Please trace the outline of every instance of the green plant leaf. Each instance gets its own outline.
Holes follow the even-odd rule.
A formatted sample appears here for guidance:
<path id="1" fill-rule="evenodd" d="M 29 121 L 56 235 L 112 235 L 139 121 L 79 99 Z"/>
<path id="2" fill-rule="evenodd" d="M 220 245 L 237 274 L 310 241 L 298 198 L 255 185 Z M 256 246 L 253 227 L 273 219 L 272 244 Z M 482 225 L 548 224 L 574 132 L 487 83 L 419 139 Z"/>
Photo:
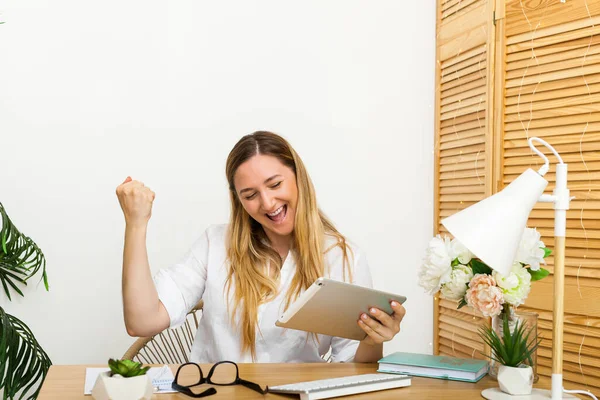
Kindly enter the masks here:
<path id="1" fill-rule="evenodd" d="M 35 385 L 39 385 L 36 391 L 26 399 L 31 400 L 36 398 L 50 366 L 52 364 L 48 356 L 39 344 L 30 329 L 19 319 L 6 313 L 0 306 L 0 387 L 4 392 L 4 399 L 14 399 L 20 391 L 22 399 Z"/>
<path id="2" fill-rule="evenodd" d="M 456 259 L 454 259 L 451 263 L 451 267 L 454 267 L 460 264 L 459 260 L 458 259 L 457 257 Z"/>
<path id="3" fill-rule="evenodd" d="M 473 271 L 473 274 L 486 274 L 490 275 L 492 272 L 491 268 L 481 261 L 481 260 L 473 258 L 470 262 L 469 264 Z"/>
<path id="4" fill-rule="evenodd" d="M 461 298 L 458 304 L 457 309 L 459 309 L 463 307 L 468 305 L 468 304 L 465 299 L 464 297 L 462 298 Z"/>
<path id="5" fill-rule="evenodd" d="M 523 323 L 516 322 L 512 332 L 510 330 L 510 325 L 507 313 L 503 313 L 502 318 L 502 338 L 489 326 L 480 327 L 479 333 L 483 340 L 491 349 L 491 355 L 483 354 L 487 357 L 498 362 L 503 365 L 517 367 L 521 364 L 528 362 L 532 365 L 532 361 L 531 356 L 541 342 L 533 333 L 533 327 L 528 331 Z M 529 339 L 532 335 L 534 336 L 531 340 Z"/>
<path id="6" fill-rule="evenodd" d="M 0 202 L 0 211 L 1 223 L 0 238 L 2 250 L 0 252 L 0 280 L 5 293 L 8 299 L 12 300 L 10 293 L 11 289 L 22 296 L 24 295 L 18 287 L 19 284 L 25 285 L 28 280 L 41 270 L 42 274 L 41 280 L 43 280 L 46 290 L 49 290 L 46 268 L 46 260 L 42 251 L 32 239 L 22 234 L 13 224 L 6 212 L 4 206 Z"/>
<path id="7" fill-rule="evenodd" d="M 531 281 L 537 281 L 542 279 L 548 276 L 549 275 L 549 271 L 543 268 L 541 268 L 537 271 L 533 271 L 531 268 L 527 268 L 527 270 L 531 276 Z"/>
<path id="8" fill-rule="evenodd" d="M 544 247 L 543 250 L 544 250 L 544 254 L 543 258 L 545 258 L 552 254 L 552 250 L 551 250 L 548 248 Z"/>
<path id="9" fill-rule="evenodd" d="M 113 374 L 118 374 L 124 377 L 131 377 L 143 375 L 151 368 L 149 367 L 143 367 L 142 369 L 143 364 L 130 360 L 125 359 L 121 360 L 109 359 L 108 364 L 110 369 Z"/>

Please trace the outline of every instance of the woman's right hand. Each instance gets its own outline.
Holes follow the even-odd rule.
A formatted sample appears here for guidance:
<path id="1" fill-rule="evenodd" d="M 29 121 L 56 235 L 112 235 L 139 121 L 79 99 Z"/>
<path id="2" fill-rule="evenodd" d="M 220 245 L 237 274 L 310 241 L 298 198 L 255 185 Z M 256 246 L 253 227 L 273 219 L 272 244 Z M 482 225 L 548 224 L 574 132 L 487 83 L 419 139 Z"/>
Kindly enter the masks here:
<path id="1" fill-rule="evenodd" d="M 148 222 L 151 216 L 152 206 L 155 197 L 155 193 L 144 185 L 143 183 L 132 179 L 130 176 L 125 181 L 117 187 L 116 192 L 120 204 L 124 214 L 127 225 L 134 226 L 145 226 Z"/>

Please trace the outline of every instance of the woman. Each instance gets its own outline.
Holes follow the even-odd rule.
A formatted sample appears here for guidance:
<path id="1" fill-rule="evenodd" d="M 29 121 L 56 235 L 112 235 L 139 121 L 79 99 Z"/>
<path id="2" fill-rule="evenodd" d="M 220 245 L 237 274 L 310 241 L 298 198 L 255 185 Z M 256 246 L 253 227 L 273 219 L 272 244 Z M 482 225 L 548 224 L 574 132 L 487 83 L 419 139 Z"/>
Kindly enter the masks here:
<path id="1" fill-rule="evenodd" d="M 153 281 L 148 263 L 146 245 L 146 231 L 155 194 L 142 183 L 128 178 L 116 190 L 126 221 L 122 283 L 125 323 L 130 336 L 150 336 L 183 322 L 187 313 L 201 298 L 204 302 L 203 312 L 192 350 L 191 359 L 196 362 L 217 362 L 223 360 L 242 362 L 319 362 L 331 347 L 332 361 L 375 362 L 382 357 L 383 342 L 390 340 L 397 334 L 405 311 L 401 304 L 392 301 L 393 316 L 372 308 L 371 315 L 364 315 L 356 322 L 369 335 L 360 342 L 276 327 L 275 322 L 282 311 L 321 275 L 368 287 L 372 286 L 370 273 L 364 256 L 357 247 L 349 244 L 318 208 L 314 188 L 301 159 L 286 140 L 273 133 L 260 131 L 244 137 L 234 146 L 227 159 L 226 172 L 230 190 L 231 214 L 229 225 L 210 226 L 179 264 L 158 272 Z"/>

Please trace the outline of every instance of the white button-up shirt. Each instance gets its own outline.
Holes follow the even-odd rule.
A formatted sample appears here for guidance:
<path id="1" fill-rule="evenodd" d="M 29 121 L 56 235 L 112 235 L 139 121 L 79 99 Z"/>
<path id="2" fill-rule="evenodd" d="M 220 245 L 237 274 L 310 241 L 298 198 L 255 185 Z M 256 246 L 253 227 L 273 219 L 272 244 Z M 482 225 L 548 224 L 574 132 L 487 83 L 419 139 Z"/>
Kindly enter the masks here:
<path id="1" fill-rule="evenodd" d="M 154 277 L 159 298 L 169 314 L 171 329 L 183 323 L 189 311 L 201 298 L 204 302 L 202 315 L 192 348 L 190 360 L 199 363 L 212 363 L 225 360 L 237 362 L 252 362 L 251 354 L 241 352 L 241 333 L 239 324 L 232 325 L 227 305 L 225 281 L 228 273 L 226 258 L 226 244 L 227 225 L 216 225 L 208 228 L 182 260 L 172 267 L 160 270 Z M 285 298 L 296 270 L 296 263 L 291 252 L 286 258 L 281 270 L 279 292 L 276 298 L 258 307 L 258 325 L 256 333 L 256 362 L 266 363 L 301 362 L 323 362 L 322 356 L 331 349 L 331 359 L 335 362 L 351 362 L 359 345 L 357 341 L 318 334 L 318 342 L 311 333 L 278 327 L 274 324 L 283 311 Z M 366 258 L 355 245 L 349 244 L 352 251 L 348 256 L 352 269 L 353 284 L 372 288 L 372 281 Z M 343 281 L 343 267 L 341 250 L 336 246 L 326 253 L 326 277 Z M 325 248 L 334 243 L 330 238 Z M 235 289 L 232 285 L 230 299 Z"/>

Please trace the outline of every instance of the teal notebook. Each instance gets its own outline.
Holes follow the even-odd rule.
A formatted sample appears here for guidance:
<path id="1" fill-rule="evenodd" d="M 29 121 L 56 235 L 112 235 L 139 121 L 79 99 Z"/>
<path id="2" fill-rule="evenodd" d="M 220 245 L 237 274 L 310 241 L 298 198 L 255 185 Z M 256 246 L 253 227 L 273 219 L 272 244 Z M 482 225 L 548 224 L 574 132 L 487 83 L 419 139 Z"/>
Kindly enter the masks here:
<path id="1" fill-rule="evenodd" d="M 487 373 L 488 367 L 488 362 L 483 360 L 467 359 L 445 356 L 440 356 L 411 353 L 396 352 L 379 360 L 379 365 L 378 372 L 405 374 L 415 376 L 454 380 L 469 382 L 477 382 Z"/>

